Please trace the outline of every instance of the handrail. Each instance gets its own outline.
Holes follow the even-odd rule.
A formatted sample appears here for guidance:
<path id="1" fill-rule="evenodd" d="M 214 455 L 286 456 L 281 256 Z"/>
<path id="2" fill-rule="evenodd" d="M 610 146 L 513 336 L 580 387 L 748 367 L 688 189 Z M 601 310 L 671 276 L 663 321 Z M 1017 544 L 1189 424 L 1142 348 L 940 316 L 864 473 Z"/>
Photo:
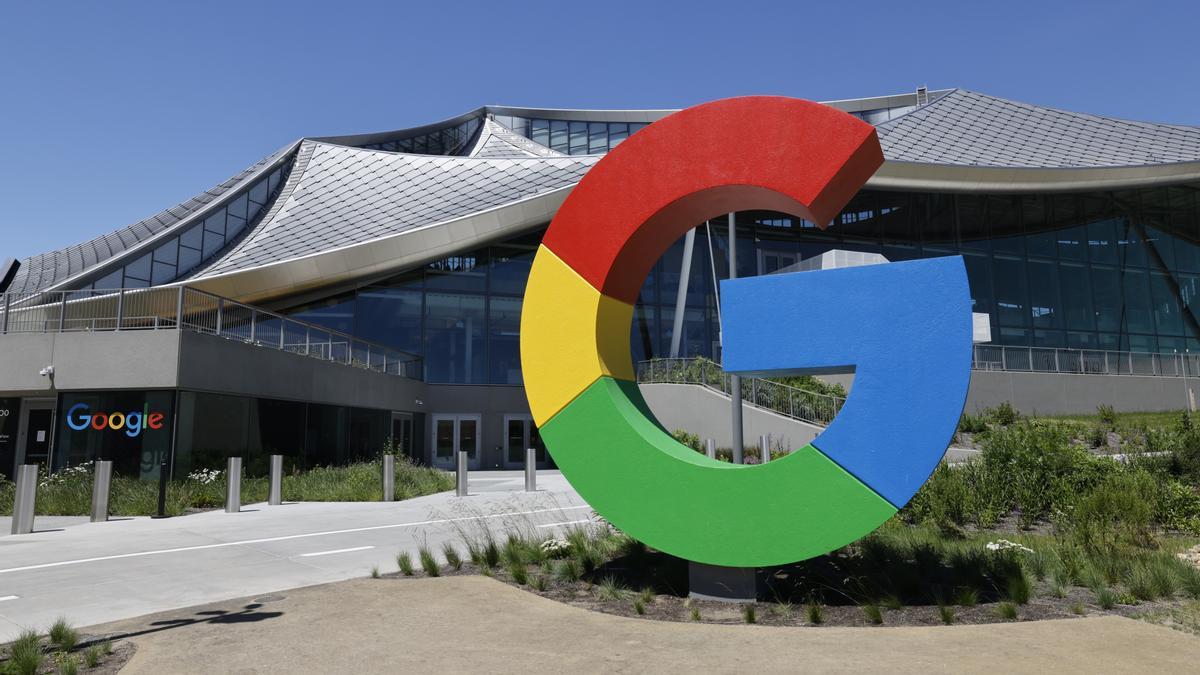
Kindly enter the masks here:
<path id="1" fill-rule="evenodd" d="M 289 317 L 196 289 L 182 286 L 166 287 L 0 294 L 0 333 L 88 332 L 138 330 L 184 329 L 412 379 L 422 379 L 423 364 L 421 356 L 355 337 L 346 333 Z"/>
<path id="2" fill-rule="evenodd" d="M 845 398 L 813 391 L 769 380 L 757 378 L 741 378 L 742 402 L 800 421 L 826 427 L 838 413 L 845 402 Z M 732 391 L 729 375 L 723 371 L 720 365 L 703 357 L 687 358 L 660 358 L 641 361 L 637 365 L 637 382 L 644 383 L 697 384 L 729 396 Z"/>
<path id="3" fill-rule="evenodd" d="M 1200 377 L 1200 354 L 1184 353 L 1161 354 L 1154 353 L 1012 346 L 982 344 L 973 346 L 972 369 L 986 371 L 1033 372 L 1051 373 L 1126 376 L 1189 377 Z"/>

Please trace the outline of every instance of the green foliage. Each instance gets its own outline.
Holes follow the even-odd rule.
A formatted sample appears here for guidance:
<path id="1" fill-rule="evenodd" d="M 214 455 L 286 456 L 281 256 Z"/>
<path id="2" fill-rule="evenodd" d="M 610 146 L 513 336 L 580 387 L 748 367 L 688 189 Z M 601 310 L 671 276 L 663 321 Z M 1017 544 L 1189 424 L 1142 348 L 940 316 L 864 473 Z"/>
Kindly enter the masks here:
<path id="1" fill-rule="evenodd" d="M 705 452 L 702 440 L 697 434 L 693 434 L 681 429 L 677 429 L 672 432 L 672 437 L 677 441 L 684 445 L 689 447 L 694 450 L 701 453 Z"/>
<path id="2" fill-rule="evenodd" d="M 376 579 L 380 578 L 381 574 L 377 565 L 371 568 L 370 574 L 371 578 Z"/>
<path id="3" fill-rule="evenodd" d="M 1110 610 L 1114 608 L 1117 603 L 1116 595 L 1110 588 L 1099 588 L 1094 591 L 1096 604 L 1105 610 Z"/>
<path id="4" fill-rule="evenodd" d="M 427 575 L 431 577 L 436 577 L 440 576 L 440 566 L 431 551 L 426 546 L 421 546 L 418 550 L 418 556 L 422 568 Z"/>
<path id="5" fill-rule="evenodd" d="M 9 661 L 7 665 L 14 672 L 20 675 L 34 675 L 42 667 L 45 657 L 38 634 L 31 630 L 25 630 L 9 645 Z"/>
<path id="6" fill-rule="evenodd" d="M 820 625 L 824 623 L 824 613 L 822 604 L 818 601 L 814 599 L 811 599 L 806 606 L 807 617 L 809 622 L 814 625 Z"/>
<path id="7" fill-rule="evenodd" d="M 463 563 L 463 561 L 459 553 L 451 543 L 447 542 L 443 545 L 442 553 L 444 557 L 451 568 L 456 571 L 461 570 Z"/>
<path id="8" fill-rule="evenodd" d="M 961 588 L 955 596 L 955 604 L 965 607 L 972 607 L 978 605 L 979 595 L 978 590 L 971 588 Z"/>
<path id="9" fill-rule="evenodd" d="M 406 576 L 413 576 L 415 570 L 411 556 L 408 552 L 402 552 L 397 555 L 397 564 L 400 571 Z"/>
<path id="10" fill-rule="evenodd" d="M 528 581 L 528 574 L 527 569 L 523 563 L 517 562 L 506 563 L 505 569 L 514 582 L 520 585 L 525 585 Z"/>
<path id="11" fill-rule="evenodd" d="M 576 582 L 580 579 L 582 572 L 579 562 L 576 559 L 573 558 L 560 561 L 555 569 L 555 575 L 558 580 L 571 583 Z"/>
<path id="12" fill-rule="evenodd" d="M 690 619 L 693 621 L 701 621 L 701 614 L 699 608 L 695 607 L 692 607 L 690 613 Z"/>
<path id="13" fill-rule="evenodd" d="M 540 574 L 529 576 L 529 584 L 532 589 L 538 592 L 545 592 L 547 585 L 546 580 L 544 576 Z"/>
<path id="14" fill-rule="evenodd" d="M 1006 401 L 996 407 L 984 412 L 998 424 L 1005 427 L 1015 424 L 1020 417 L 1020 415 L 1014 408 L 1010 402 Z"/>
<path id="15" fill-rule="evenodd" d="M 875 604 L 869 604 L 863 606 L 864 617 L 869 624 L 876 625 L 881 625 L 883 622 L 883 613 L 879 606 Z"/>
<path id="16" fill-rule="evenodd" d="M 79 668 L 79 661 L 75 656 L 67 654 L 61 654 L 57 662 L 58 670 L 58 675 L 77 675 Z"/>
<path id="17" fill-rule="evenodd" d="M 1000 618 L 1007 621 L 1012 621 L 1017 619 L 1019 615 L 1017 605 L 1011 602 L 1004 601 L 998 604 L 996 612 Z"/>
<path id="18" fill-rule="evenodd" d="M 1072 613 L 1082 616 L 1087 612 L 1082 602 L 1076 602 L 1071 605 L 1070 609 Z"/>
<path id="19" fill-rule="evenodd" d="M 979 434 L 988 430 L 986 415 L 972 415 L 965 412 L 961 417 L 958 427 L 958 431 L 962 433 Z"/>
<path id="20" fill-rule="evenodd" d="M 605 601 L 613 601 L 618 600 L 626 593 L 626 589 L 612 576 L 605 576 L 597 587 L 596 594 L 599 599 Z"/>
<path id="21" fill-rule="evenodd" d="M 381 460 L 328 468 L 319 467 L 282 478 L 282 497 L 289 501 L 377 501 L 382 499 Z M 90 462 L 50 475 L 41 475 L 35 508 L 38 515 L 86 515 L 90 513 L 93 470 Z M 211 474 L 195 471 L 191 476 L 169 482 L 165 509 L 168 515 L 182 515 L 192 510 L 218 508 L 224 505 L 226 482 L 222 471 Z M 113 476 L 111 489 L 110 514 L 125 516 L 144 516 L 156 514 L 159 488 L 157 480 L 143 480 L 137 477 Z M 453 488 L 453 476 L 441 470 L 413 465 L 407 458 L 397 457 L 396 462 L 396 499 L 405 499 L 444 491 Z M 247 477 L 242 482 L 242 500 L 244 504 L 266 500 L 269 487 L 267 478 Z M 0 481 L 0 514 L 11 516 L 14 488 L 11 483 Z"/>
<path id="22" fill-rule="evenodd" d="M 1005 588 L 1005 597 L 1011 602 L 1022 605 L 1028 603 L 1032 595 L 1032 584 L 1029 578 L 1023 572 L 1019 572 L 1010 576 L 1007 580 Z"/>
<path id="23" fill-rule="evenodd" d="M 1109 428 L 1115 427 L 1117 423 L 1117 415 L 1114 409 L 1111 405 L 1103 404 L 1096 407 L 1096 409 L 1098 418 L 1101 424 Z"/>
<path id="24" fill-rule="evenodd" d="M 635 598 L 633 602 L 633 608 L 636 614 L 641 615 L 645 615 L 645 604 L 641 598 Z"/>
<path id="25" fill-rule="evenodd" d="M 64 617 L 60 617 L 54 622 L 49 630 L 49 636 L 51 643 L 55 645 L 61 651 L 68 652 L 72 650 L 79 641 L 79 635 L 78 631 L 74 629 Z"/>
<path id="26" fill-rule="evenodd" d="M 943 624 L 950 625 L 954 623 L 956 616 L 955 610 L 953 606 L 943 604 L 938 606 L 939 616 Z"/>
<path id="27" fill-rule="evenodd" d="M 744 622 L 748 624 L 753 624 L 757 623 L 756 608 L 754 604 L 747 604 L 742 607 L 742 617 Z"/>
<path id="28" fill-rule="evenodd" d="M 88 647 L 84 654 L 84 665 L 88 668 L 95 668 L 98 664 L 102 655 L 100 647 L 96 645 L 93 645 Z"/>

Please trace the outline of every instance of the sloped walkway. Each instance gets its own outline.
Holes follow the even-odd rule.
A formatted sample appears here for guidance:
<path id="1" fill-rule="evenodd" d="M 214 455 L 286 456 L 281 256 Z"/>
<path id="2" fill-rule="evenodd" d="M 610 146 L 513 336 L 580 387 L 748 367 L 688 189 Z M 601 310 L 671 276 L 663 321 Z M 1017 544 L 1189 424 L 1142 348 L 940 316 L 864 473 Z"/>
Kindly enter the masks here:
<path id="1" fill-rule="evenodd" d="M 478 575 L 429 579 L 361 579 L 294 590 L 258 603 L 245 599 L 174 611 L 91 628 L 84 632 L 147 632 L 132 638 L 138 651 L 123 673 L 202 673 L 465 672 L 869 672 L 1044 672 L 1067 673 L 1122 672 L 1194 672 L 1200 660 L 1200 638 L 1132 620 L 1112 616 L 1056 621 L 970 626 L 903 628 L 784 628 L 761 626 L 668 623 L 619 617 L 562 605 Z"/>

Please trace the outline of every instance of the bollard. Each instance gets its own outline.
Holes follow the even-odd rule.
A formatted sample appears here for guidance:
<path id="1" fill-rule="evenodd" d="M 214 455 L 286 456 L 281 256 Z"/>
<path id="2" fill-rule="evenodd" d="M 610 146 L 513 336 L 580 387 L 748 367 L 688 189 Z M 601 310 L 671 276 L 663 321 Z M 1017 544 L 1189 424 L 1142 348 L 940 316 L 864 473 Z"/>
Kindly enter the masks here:
<path id="1" fill-rule="evenodd" d="M 761 463 L 767 463 L 770 459 L 770 452 L 769 435 L 760 435 L 759 443 Z"/>
<path id="2" fill-rule="evenodd" d="M 37 484 L 38 465 L 34 464 L 18 466 L 16 480 L 16 489 L 13 506 L 12 534 L 27 534 L 33 532 Z"/>
<path id="3" fill-rule="evenodd" d="M 228 513 L 236 513 L 240 511 L 241 493 L 242 461 L 242 457 L 228 457 L 227 472 L 226 477 L 227 483 L 225 511 Z"/>
<path id="4" fill-rule="evenodd" d="M 159 489 L 157 507 L 157 514 L 152 518 L 166 518 L 166 495 L 169 477 L 169 472 L 168 463 L 165 459 L 160 463 Z"/>
<path id="5" fill-rule="evenodd" d="M 536 492 L 536 450 L 533 448 L 526 448 L 525 479 L 525 492 Z"/>
<path id="6" fill-rule="evenodd" d="M 467 469 L 468 455 L 467 451 L 459 451 L 457 454 L 456 467 L 456 494 L 460 497 L 464 497 L 468 495 L 468 484 Z"/>
<path id="7" fill-rule="evenodd" d="M 394 462 L 395 458 L 393 454 L 384 454 L 382 464 L 383 501 L 388 502 L 394 501 L 395 495 L 395 466 Z"/>
<path id="8" fill-rule="evenodd" d="M 108 520 L 112 472 L 112 461 L 95 461 L 93 489 L 91 508 L 91 522 L 104 522 Z"/>
<path id="9" fill-rule="evenodd" d="M 274 454 L 270 456 L 270 479 L 269 488 L 268 505 L 282 505 L 282 499 L 283 455 Z"/>
<path id="10" fill-rule="evenodd" d="M 715 460 L 716 458 L 716 451 L 715 440 L 711 438 L 707 438 L 705 441 L 705 447 L 707 458 Z"/>

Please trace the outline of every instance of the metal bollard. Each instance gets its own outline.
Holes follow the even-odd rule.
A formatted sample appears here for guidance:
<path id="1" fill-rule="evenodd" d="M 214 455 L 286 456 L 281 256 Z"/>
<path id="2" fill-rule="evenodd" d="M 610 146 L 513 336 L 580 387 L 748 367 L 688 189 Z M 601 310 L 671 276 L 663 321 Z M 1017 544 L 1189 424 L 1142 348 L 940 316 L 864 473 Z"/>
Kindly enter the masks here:
<path id="1" fill-rule="evenodd" d="M 270 456 L 270 479 L 269 488 L 268 505 L 282 505 L 282 499 L 283 455 L 274 454 Z"/>
<path id="2" fill-rule="evenodd" d="M 152 518 L 166 518 L 166 496 L 169 478 L 169 469 L 168 462 L 164 459 L 161 463 L 159 469 L 159 488 L 156 515 Z"/>
<path id="3" fill-rule="evenodd" d="M 460 497 L 464 497 L 468 495 L 468 479 L 467 475 L 468 457 L 467 451 L 459 451 L 457 454 L 456 467 L 456 494 Z"/>
<path id="4" fill-rule="evenodd" d="M 394 501 L 395 497 L 395 457 L 391 454 L 384 454 L 382 460 L 382 471 L 383 501 L 388 502 Z"/>
<path id="5" fill-rule="evenodd" d="M 767 463 L 770 459 L 770 450 L 769 435 L 760 435 L 759 443 L 761 463 Z"/>
<path id="6" fill-rule="evenodd" d="M 34 464 L 20 465 L 17 470 L 16 483 L 16 489 L 13 507 L 12 534 L 27 534 L 33 532 L 37 484 L 37 476 L 38 466 Z"/>
<path id="7" fill-rule="evenodd" d="M 225 511 L 228 513 L 236 513 L 240 511 L 241 493 L 242 461 L 242 457 L 229 457 L 227 464 L 227 472 L 226 477 L 227 483 Z"/>
<path id="8" fill-rule="evenodd" d="M 536 450 L 533 448 L 526 448 L 525 479 L 525 492 L 536 492 Z"/>
<path id="9" fill-rule="evenodd" d="M 705 441 L 705 447 L 707 458 L 715 460 L 716 458 L 716 451 L 715 440 L 711 438 L 707 438 Z"/>
<path id="10" fill-rule="evenodd" d="M 93 491 L 91 509 L 91 522 L 104 522 L 108 520 L 112 473 L 112 461 L 95 461 Z"/>

